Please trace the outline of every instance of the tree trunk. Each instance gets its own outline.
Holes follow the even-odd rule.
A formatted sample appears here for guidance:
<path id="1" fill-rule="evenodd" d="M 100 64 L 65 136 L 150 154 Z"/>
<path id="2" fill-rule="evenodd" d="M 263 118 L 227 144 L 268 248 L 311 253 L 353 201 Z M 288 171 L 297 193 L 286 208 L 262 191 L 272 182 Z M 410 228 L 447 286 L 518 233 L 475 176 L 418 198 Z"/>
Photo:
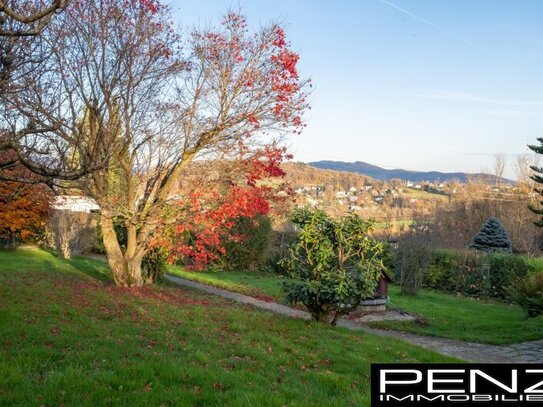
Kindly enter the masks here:
<path id="1" fill-rule="evenodd" d="M 112 219 L 104 213 L 101 218 L 101 227 L 104 246 L 106 251 L 107 259 L 114 281 L 117 286 L 128 287 L 138 287 L 143 285 L 144 281 L 142 273 L 142 261 L 144 256 L 144 252 L 140 250 L 136 250 L 129 252 L 123 254 L 114 227 Z M 128 246 L 133 246 L 131 241 Z"/>

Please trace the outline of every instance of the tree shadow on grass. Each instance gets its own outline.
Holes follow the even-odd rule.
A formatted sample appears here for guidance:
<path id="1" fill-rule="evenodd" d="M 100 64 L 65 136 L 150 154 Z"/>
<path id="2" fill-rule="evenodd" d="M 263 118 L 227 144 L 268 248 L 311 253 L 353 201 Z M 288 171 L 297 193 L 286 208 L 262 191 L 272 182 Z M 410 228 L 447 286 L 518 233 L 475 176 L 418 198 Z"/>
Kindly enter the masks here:
<path id="1" fill-rule="evenodd" d="M 80 256 L 69 259 L 61 259 L 53 250 L 42 248 L 33 247 L 16 250 L 0 251 L 0 256 L 3 268 L 18 271 L 22 271 L 57 272 L 83 276 L 108 284 L 112 282 L 111 277 L 107 263 L 91 258 Z"/>

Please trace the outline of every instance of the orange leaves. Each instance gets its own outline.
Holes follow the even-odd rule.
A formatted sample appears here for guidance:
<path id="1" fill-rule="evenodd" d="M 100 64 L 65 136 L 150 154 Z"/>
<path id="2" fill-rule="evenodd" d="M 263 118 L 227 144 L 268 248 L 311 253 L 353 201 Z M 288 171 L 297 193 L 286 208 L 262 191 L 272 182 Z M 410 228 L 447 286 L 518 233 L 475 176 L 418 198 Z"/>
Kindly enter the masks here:
<path id="1" fill-rule="evenodd" d="M 50 200 L 52 195 L 50 191 L 46 186 L 39 184 L 27 184 L 12 182 L 0 181 L 0 237 L 7 238 L 19 238 L 23 240 L 27 240 L 34 236 L 37 231 L 45 225 L 48 214 Z M 30 180 L 38 178 L 25 168 L 19 165 L 2 172 L 5 177 L 16 178 L 24 178 Z M 10 161 L 11 156 L 9 152 L 4 151 L 0 153 L 0 163 Z"/>

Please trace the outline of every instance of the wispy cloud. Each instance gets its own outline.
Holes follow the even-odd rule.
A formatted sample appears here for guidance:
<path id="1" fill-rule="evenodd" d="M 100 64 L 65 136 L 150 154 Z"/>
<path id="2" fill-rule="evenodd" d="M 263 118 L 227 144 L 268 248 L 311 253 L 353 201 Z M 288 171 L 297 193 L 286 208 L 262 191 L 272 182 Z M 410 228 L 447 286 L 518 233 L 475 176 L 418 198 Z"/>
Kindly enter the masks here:
<path id="1" fill-rule="evenodd" d="M 539 115 L 537 113 L 533 111 L 523 110 L 488 110 L 488 113 L 493 116 L 496 116 L 510 118 L 520 118 L 528 116 L 535 116 Z"/>
<path id="2" fill-rule="evenodd" d="M 399 11 L 404 14 L 444 34 L 454 39 L 467 44 L 475 47 L 480 48 L 477 44 L 454 33 L 428 20 L 413 13 L 408 10 L 397 5 L 387 0 L 377 0 L 384 4 Z"/>
<path id="3" fill-rule="evenodd" d="M 543 107 L 543 101 L 531 101 L 511 100 L 490 98 L 474 94 L 458 92 L 438 92 L 434 93 L 429 93 L 413 94 L 416 97 L 435 100 L 454 101 L 478 103 L 503 106 L 532 107 Z"/>

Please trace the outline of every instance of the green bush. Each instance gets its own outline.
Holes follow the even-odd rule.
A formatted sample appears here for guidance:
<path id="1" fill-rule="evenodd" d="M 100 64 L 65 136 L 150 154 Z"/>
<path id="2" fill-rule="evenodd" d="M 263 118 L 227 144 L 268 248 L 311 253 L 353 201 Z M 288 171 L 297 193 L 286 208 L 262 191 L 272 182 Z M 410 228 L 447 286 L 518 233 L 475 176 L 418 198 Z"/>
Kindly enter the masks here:
<path id="1" fill-rule="evenodd" d="M 459 284 L 461 265 L 460 257 L 456 251 L 436 250 L 431 255 L 431 259 L 424 280 L 424 287 L 452 292 L 457 290 Z"/>
<path id="2" fill-rule="evenodd" d="M 429 263 L 426 268 L 423 280 L 423 287 L 451 293 L 458 293 L 469 296 L 478 297 L 490 297 L 505 300 L 510 299 L 508 287 L 516 280 L 530 274 L 536 273 L 543 264 L 540 259 L 529 259 L 524 257 L 498 253 L 484 255 L 473 251 L 460 252 L 456 251 L 439 249 L 431 252 Z M 399 273 L 399 268 L 396 264 L 396 272 Z"/>
<path id="3" fill-rule="evenodd" d="M 142 271 L 144 280 L 149 282 L 160 283 L 164 281 L 164 278 L 167 271 L 168 270 L 167 255 L 166 251 L 162 248 L 153 248 L 146 254 L 142 261 Z"/>
<path id="4" fill-rule="evenodd" d="M 528 266 L 528 272 L 530 275 L 539 273 L 543 273 L 543 258 L 539 257 L 526 257 L 525 259 Z"/>
<path id="5" fill-rule="evenodd" d="M 287 279 L 282 283 L 289 304 L 303 304 L 315 320 L 335 324 L 340 316 L 355 310 L 362 300 L 373 297 L 377 282 L 384 270 L 382 259 L 384 248 L 383 244 L 368 237 L 368 233 L 373 226 L 373 222 L 364 220 L 354 213 L 339 219 L 332 218 L 321 209 L 297 209 L 291 219 L 300 229 L 297 240 L 290 247 L 288 256 L 281 262 L 287 272 Z"/>
<path id="6" fill-rule="evenodd" d="M 230 241 L 225 244 L 226 254 L 219 259 L 218 263 L 219 267 L 225 270 L 254 270 L 263 265 L 266 261 L 272 236 L 272 228 L 271 219 L 266 216 L 261 216 L 256 219 L 240 218 L 237 222 L 232 231 L 234 235 L 242 236 L 241 241 Z"/>
<path id="7" fill-rule="evenodd" d="M 538 273 L 526 277 L 517 279 L 507 291 L 510 298 L 521 307 L 529 318 L 543 315 L 543 273 Z"/>
<path id="8" fill-rule="evenodd" d="M 485 295 L 492 297 L 504 299 L 507 298 L 507 288 L 515 281 L 528 275 L 529 267 L 524 257 L 502 254 L 493 254 L 488 256 L 486 260 L 488 263 L 488 291 Z"/>

